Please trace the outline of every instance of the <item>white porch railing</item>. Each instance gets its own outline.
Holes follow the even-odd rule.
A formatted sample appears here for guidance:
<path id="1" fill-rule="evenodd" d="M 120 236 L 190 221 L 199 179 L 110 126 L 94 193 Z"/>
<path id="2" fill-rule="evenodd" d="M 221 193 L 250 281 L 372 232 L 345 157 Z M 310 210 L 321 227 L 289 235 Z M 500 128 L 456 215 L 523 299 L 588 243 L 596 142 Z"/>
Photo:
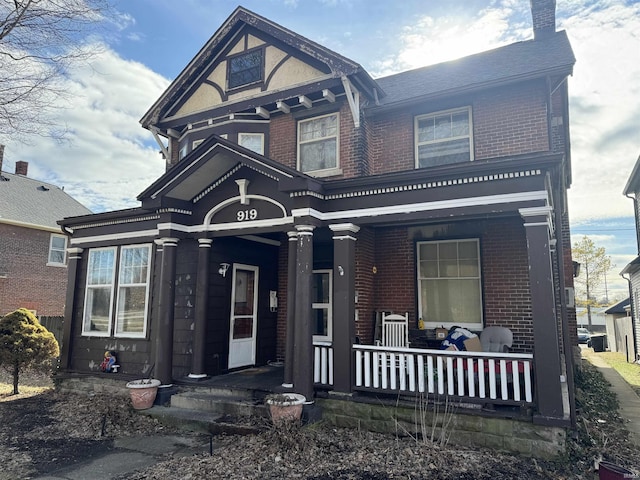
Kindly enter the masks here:
<path id="1" fill-rule="evenodd" d="M 314 344 L 314 383 L 324 385 L 333 385 L 333 350 L 331 342 L 315 341 Z"/>
<path id="2" fill-rule="evenodd" d="M 402 348 L 362 345 L 352 345 L 355 352 L 356 376 L 356 389 L 394 393 L 423 393 L 492 400 L 499 400 L 506 403 L 521 404 L 533 402 L 532 382 L 532 368 L 533 354 L 513 354 Z"/>

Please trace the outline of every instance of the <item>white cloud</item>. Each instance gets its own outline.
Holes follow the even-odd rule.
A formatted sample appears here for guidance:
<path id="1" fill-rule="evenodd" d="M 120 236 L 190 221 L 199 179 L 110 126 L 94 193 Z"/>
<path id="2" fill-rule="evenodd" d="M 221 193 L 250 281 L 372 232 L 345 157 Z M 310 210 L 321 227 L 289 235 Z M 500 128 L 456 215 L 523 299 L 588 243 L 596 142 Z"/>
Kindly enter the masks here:
<path id="1" fill-rule="evenodd" d="M 640 96 L 640 4 L 625 5 L 620 2 L 599 2 L 600 8 L 587 8 L 586 2 L 574 2 L 566 6 L 571 10 L 560 10 L 561 26 L 567 30 L 577 59 L 573 78 L 569 80 L 572 146 L 573 182 L 569 195 L 571 220 L 596 219 L 633 215 L 632 203 L 621 194 L 640 151 L 640 106 L 637 100 Z"/>
<path id="2" fill-rule="evenodd" d="M 484 9 L 471 16 L 466 12 L 451 12 L 436 16 L 424 15 L 411 24 L 404 27 L 400 35 L 398 53 L 386 58 L 373 62 L 373 73 L 375 77 L 387 75 L 410 69 L 451 60 L 487 50 L 523 39 L 531 36 L 531 27 L 522 21 L 523 11 L 520 4 L 502 0 L 496 5 Z"/>
<path id="3" fill-rule="evenodd" d="M 58 115 L 69 131 L 69 141 L 61 144 L 49 138 L 32 138 L 30 145 L 8 144 L 5 154 L 5 170 L 8 163 L 22 160 L 29 161 L 29 176 L 65 187 L 65 191 L 94 211 L 100 211 L 133 207 L 138 205 L 135 197 L 164 172 L 164 162 L 158 153 L 159 148 L 149 133 L 141 127 L 138 121 L 168 85 L 168 81 L 139 63 L 124 60 L 107 47 L 88 65 L 72 70 L 64 85 L 70 98 Z"/>

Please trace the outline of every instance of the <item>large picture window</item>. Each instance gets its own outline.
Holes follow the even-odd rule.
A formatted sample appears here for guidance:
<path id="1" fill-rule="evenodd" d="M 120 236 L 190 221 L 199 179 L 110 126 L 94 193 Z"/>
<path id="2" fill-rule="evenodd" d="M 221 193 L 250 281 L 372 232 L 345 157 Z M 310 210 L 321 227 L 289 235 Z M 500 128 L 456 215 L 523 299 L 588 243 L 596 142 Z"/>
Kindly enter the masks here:
<path id="1" fill-rule="evenodd" d="M 418 116 L 415 120 L 416 156 L 416 167 L 420 168 L 464 162 L 473 160 L 471 117 L 471 108 L 465 108 L 441 112 L 433 114 Z"/>
<path id="2" fill-rule="evenodd" d="M 450 326 L 454 325 L 477 330 L 482 329 L 483 322 L 482 315 L 481 282 L 479 244 L 478 239 L 465 239 L 448 241 L 418 242 L 417 247 L 419 307 L 420 316 L 427 327 Z"/>
<path id="3" fill-rule="evenodd" d="M 263 49 L 258 49 L 232 57 L 228 61 L 228 88 L 231 89 L 258 82 L 262 80 L 263 62 Z"/>
<path id="4" fill-rule="evenodd" d="M 339 167 L 339 141 L 338 137 L 339 131 L 339 117 L 338 113 L 331 114 L 300 121 L 298 125 L 298 156 L 299 170 L 306 173 L 317 172 L 329 172 L 336 171 Z"/>
<path id="5" fill-rule="evenodd" d="M 151 244 L 91 249 L 89 253 L 83 327 L 83 334 L 99 336 L 142 337 L 146 334 L 148 296 L 149 292 L 150 264 Z"/>

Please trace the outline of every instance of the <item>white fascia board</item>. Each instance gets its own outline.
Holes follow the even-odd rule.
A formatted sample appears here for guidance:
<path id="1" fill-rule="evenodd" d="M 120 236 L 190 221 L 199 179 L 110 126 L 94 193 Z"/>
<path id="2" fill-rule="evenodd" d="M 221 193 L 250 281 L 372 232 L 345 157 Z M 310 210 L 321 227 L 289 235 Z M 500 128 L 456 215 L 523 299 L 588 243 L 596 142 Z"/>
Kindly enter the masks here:
<path id="1" fill-rule="evenodd" d="M 362 218 L 367 217 L 430 211 L 455 208 L 464 208 L 481 205 L 490 205 L 507 204 L 517 202 L 537 200 L 548 200 L 547 191 L 536 191 L 475 197 L 470 197 L 448 200 L 397 205 L 382 207 L 376 207 L 324 213 L 311 208 L 293 209 L 291 214 L 294 218 L 306 216 L 310 216 L 322 220 L 328 221 L 346 218 Z"/>
<path id="2" fill-rule="evenodd" d="M 103 243 L 103 242 L 128 239 L 133 239 L 153 237 L 157 237 L 159 234 L 159 229 L 151 229 L 153 230 L 148 230 L 118 233 L 83 237 L 79 238 L 70 238 L 70 245 L 80 245 L 97 242 Z"/>
<path id="3" fill-rule="evenodd" d="M 61 227 L 53 227 L 41 225 L 34 224 L 13 220 L 0 218 L 0 224 L 4 224 L 22 227 L 25 228 L 44 231 L 64 235 Z"/>

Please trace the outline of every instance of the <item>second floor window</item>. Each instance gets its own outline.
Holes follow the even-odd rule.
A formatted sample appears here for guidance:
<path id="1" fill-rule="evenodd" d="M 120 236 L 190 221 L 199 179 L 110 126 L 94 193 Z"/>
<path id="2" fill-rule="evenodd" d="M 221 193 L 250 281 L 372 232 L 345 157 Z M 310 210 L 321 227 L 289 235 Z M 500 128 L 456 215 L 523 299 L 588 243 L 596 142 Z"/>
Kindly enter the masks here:
<path id="1" fill-rule="evenodd" d="M 232 57 L 228 61 L 228 88 L 231 89 L 258 82 L 262 80 L 262 73 L 263 69 L 262 64 L 262 49 L 258 49 Z"/>
<path id="2" fill-rule="evenodd" d="M 238 133 L 238 144 L 261 155 L 264 155 L 264 134 L 260 133 Z"/>
<path id="3" fill-rule="evenodd" d="M 430 167 L 468 161 L 473 160 L 472 150 L 471 108 L 464 108 L 415 117 L 416 156 L 416 168 Z"/>
<path id="4" fill-rule="evenodd" d="M 298 125 L 298 156 L 299 170 L 305 173 L 339 169 L 338 147 L 339 119 L 338 113 L 331 114 L 300 121 Z"/>

